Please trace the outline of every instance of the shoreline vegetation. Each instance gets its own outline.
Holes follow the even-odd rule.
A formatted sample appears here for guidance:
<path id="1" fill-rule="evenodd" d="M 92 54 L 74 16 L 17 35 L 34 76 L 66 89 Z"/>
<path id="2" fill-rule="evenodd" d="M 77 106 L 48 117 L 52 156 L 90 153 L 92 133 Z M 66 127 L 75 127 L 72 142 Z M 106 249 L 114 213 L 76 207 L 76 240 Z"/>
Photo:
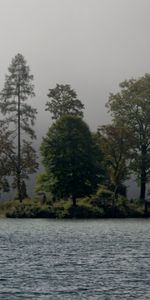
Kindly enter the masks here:
<path id="1" fill-rule="evenodd" d="M 47 95 L 49 100 L 45 103 L 45 110 L 51 114 L 51 124 L 40 145 L 40 153 L 34 149 L 34 142 L 36 135 L 34 128 L 37 113 L 36 109 L 26 102 L 35 96 L 34 90 L 33 77 L 23 55 L 18 53 L 12 60 L 5 78 L 3 89 L 0 93 L 0 111 L 1 115 L 0 124 L 0 193 L 9 192 L 13 189 L 16 193 L 16 200 L 6 201 L 0 201 L 0 216 L 9 217 L 38 218 L 42 217 L 53 218 L 103 218 L 148 217 L 148 198 L 149 193 L 147 184 L 150 180 L 150 73 L 136 79 L 126 80 L 119 84 L 119 92 L 116 94 L 110 93 L 106 106 L 112 118 L 111 124 L 99 125 L 93 133 L 84 119 L 84 105 L 70 84 L 56 84 L 55 88 L 50 88 Z M 140 187 L 139 200 L 128 200 L 126 182 L 133 176 Z M 27 182 L 31 175 L 37 172 L 40 160 L 45 170 L 36 176 L 36 183 L 33 188 L 37 196 L 33 199 L 28 199 Z M 38 195 L 43 195 L 42 200 Z"/>
<path id="2" fill-rule="evenodd" d="M 124 197 L 120 197 L 117 202 L 115 208 L 113 206 L 111 202 L 98 199 L 95 195 L 91 197 L 82 198 L 77 200 L 76 206 L 73 206 L 71 199 L 66 201 L 65 200 L 61 200 L 53 202 L 49 199 L 44 202 L 38 197 L 32 198 L 34 199 L 27 198 L 21 203 L 17 200 L 0 200 L 0 218 L 40 218 L 63 219 L 89 219 L 112 218 L 142 218 L 149 217 L 149 214 L 144 214 L 144 203 L 137 200 L 129 200 Z"/>

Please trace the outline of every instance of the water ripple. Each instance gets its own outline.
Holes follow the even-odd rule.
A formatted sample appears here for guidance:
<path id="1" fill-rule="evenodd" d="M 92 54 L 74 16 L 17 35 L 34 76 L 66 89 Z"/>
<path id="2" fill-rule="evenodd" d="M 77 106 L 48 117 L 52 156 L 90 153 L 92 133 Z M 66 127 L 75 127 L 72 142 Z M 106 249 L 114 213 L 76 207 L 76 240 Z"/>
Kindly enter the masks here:
<path id="1" fill-rule="evenodd" d="M 58 299 L 82 300 L 86 299 L 95 300 L 138 299 L 143 300 L 150 299 L 150 234 L 150 220 L 107 220 L 85 221 L 64 221 L 40 220 L 22 220 L 0 219 L 0 299 L 4 300 L 33 299 L 37 300 Z"/>

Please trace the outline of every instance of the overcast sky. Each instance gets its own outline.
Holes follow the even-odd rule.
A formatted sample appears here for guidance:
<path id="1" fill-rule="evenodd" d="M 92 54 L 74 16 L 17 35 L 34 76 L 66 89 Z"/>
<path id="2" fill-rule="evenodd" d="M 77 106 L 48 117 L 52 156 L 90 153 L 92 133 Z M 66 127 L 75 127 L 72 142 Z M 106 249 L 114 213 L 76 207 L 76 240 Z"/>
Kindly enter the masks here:
<path id="1" fill-rule="evenodd" d="M 46 132 L 51 120 L 50 114 L 44 111 L 47 98 L 48 89 L 54 87 L 57 83 L 70 84 L 77 91 L 79 98 L 85 105 L 85 119 L 93 130 L 99 125 L 109 122 L 109 117 L 105 108 L 109 93 L 117 90 L 119 82 L 125 79 L 141 76 L 150 71 L 150 0 L 0 0 L 0 90 L 3 86 L 4 78 L 12 58 L 18 53 L 22 53 L 30 66 L 32 74 L 34 75 L 36 98 L 32 101 L 32 105 L 37 107 L 39 111 L 39 116 L 37 120 L 37 131 L 40 136 Z"/>

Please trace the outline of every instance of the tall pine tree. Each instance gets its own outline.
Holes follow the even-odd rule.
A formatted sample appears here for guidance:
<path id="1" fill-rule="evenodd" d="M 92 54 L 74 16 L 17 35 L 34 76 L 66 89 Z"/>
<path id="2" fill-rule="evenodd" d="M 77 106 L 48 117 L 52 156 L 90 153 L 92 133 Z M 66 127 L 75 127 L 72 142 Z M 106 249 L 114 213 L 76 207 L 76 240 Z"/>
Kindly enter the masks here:
<path id="1" fill-rule="evenodd" d="M 31 97 L 35 96 L 34 92 L 33 77 L 30 73 L 30 69 L 27 65 L 25 60 L 22 54 L 18 54 L 13 58 L 8 70 L 8 74 L 5 79 L 4 87 L 1 92 L 0 97 L 0 105 L 1 113 L 5 116 L 5 121 L 11 128 L 12 132 L 12 139 L 17 143 L 16 152 L 14 156 L 12 169 L 17 189 L 18 195 L 20 202 L 22 201 L 22 196 L 21 187 L 23 179 L 28 177 L 28 174 L 35 172 L 38 166 L 36 160 L 36 153 L 31 144 L 31 140 L 36 138 L 35 132 L 32 127 L 34 123 L 36 116 L 37 111 L 25 102 Z"/>

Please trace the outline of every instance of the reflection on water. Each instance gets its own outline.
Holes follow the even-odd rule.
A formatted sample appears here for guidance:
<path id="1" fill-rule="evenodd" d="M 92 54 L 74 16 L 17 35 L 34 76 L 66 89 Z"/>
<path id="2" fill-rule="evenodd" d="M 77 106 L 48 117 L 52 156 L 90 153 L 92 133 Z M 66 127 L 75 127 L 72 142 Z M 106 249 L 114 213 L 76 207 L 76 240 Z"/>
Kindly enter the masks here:
<path id="1" fill-rule="evenodd" d="M 31 220 L 0 219 L 0 299 L 4 300 L 31 299 L 50 299 L 54 300 L 61 299 L 68 300 L 79 299 L 112 299 L 150 299 L 150 220 L 108 220 L 86 221 L 71 221 Z"/>

